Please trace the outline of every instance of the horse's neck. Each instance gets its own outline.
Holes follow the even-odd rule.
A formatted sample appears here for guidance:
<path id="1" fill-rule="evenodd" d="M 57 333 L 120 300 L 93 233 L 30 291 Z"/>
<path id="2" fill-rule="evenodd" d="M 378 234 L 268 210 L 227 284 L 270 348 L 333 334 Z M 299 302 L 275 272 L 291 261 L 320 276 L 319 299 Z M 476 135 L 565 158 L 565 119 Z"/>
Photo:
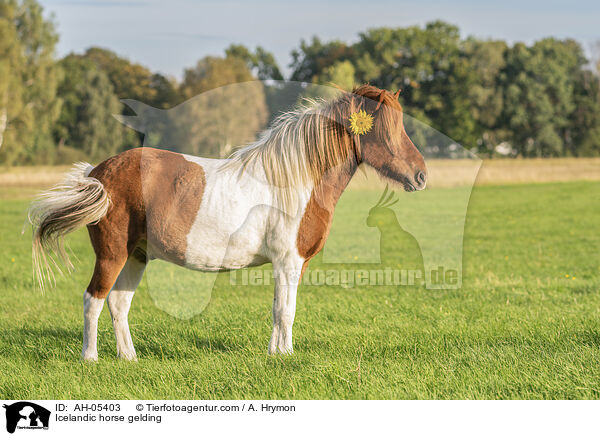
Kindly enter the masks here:
<path id="1" fill-rule="evenodd" d="M 354 161 L 349 161 L 344 164 L 329 170 L 320 178 L 320 182 L 314 187 L 309 201 L 307 204 L 298 230 L 297 241 L 298 252 L 304 259 L 308 260 L 318 253 L 323 247 L 330 229 L 336 204 L 352 177 L 356 170 L 357 166 Z"/>
<path id="2" fill-rule="evenodd" d="M 320 205 L 332 213 L 338 201 L 357 169 L 357 164 L 354 159 L 349 159 L 348 161 L 325 172 L 321 178 L 318 184 L 315 188 L 313 194 Z"/>

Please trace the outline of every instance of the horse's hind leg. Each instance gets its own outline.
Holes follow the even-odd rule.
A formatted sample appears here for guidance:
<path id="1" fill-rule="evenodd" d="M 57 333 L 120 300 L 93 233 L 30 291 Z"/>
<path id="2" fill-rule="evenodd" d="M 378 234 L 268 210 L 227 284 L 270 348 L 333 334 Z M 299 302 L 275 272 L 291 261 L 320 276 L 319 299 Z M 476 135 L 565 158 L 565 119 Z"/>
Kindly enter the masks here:
<path id="1" fill-rule="evenodd" d="M 104 299 L 94 297 L 87 289 L 83 296 L 83 304 L 84 320 L 83 337 L 82 360 L 93 361 L 97 360 L 97 330 L 98 320 L 104 304 Z"/>
<path id="2" fill-rule="evenodd" d="M 106 298 L 124 267 L 129 256 L 127 235 L 120 235 L 107 229 L 108 224 L 103 220 L 99 225 L 87 227 L 96 255 L 95 268 L 89 285 L 83 296 L 84 304 L 84 324 L 82 356 L 84 360 L 97 360 L 97 334 L 98 320 Z"/>
<path id="3" fill-rule="evenodd" d="M 117 351 L 117 355 L 122 358 L 128 360 L 136 360 L 136 355 L 129 329 L 128 322 L 128 314 L 135 291 L 143 275 L 146 264 L 145 256 L 140 250 L 136 249 L 130 256 L 108 296 L 108 303 L 112 319 L 116 339 Z"/>
<path id="4" fill-rule="evenodd" d="M 127 260 L 126 251 L 124 256 L 118 256 L 115 258 L 97 258 L 93 275 L 90 283 L 83 296 L 84 306 L 84 324 L 82 358 L 85 360 L 97 360 L 97 337 L 98 319 L 102 310 L 105 299 L 111 289 L 124 265 Z"/>

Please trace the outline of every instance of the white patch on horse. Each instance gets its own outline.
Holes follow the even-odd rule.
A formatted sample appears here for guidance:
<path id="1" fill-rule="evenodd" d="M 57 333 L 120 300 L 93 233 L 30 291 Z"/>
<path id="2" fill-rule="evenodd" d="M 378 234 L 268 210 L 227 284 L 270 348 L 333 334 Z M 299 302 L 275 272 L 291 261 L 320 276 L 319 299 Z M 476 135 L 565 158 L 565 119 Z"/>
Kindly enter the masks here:
<path id="1" fill-rule="evenodd" d="M 97 350 L 97 334 L 98 320 L 104 304 L 104 299 L 94 297 L 86 290 L 83 295 L 84 309 L 84 323 L 83 340 L 82 357 L 84 360 L 93 361 L 97 360 L 98 355 Z"/>
<path id="2" fill-rule="evenodd" d="M 202 166 L 205 172 L 206 188 L 198 213 L 187 239 L 186 267 L 206 271 L 215 271 L 227 269 L 235 269 L 272 262 L 275 280 L 273 307 L 273 329 L 269 346 L 269 353 L 292 353 L 292 329 L 295 313 L 297 288 L 304 259 L 299 255 L 296 242 L 301 220 L 310 197 L 312 186 L 308 186 L 296 193 L 298 212 L 292 216 L 272 205 L 274 188 L 261 179 L 260 174 L 244 172 L 240 174 L 237 168 L 222 168 L 222 161 L 184 156 L 190 161 Z"/>
<path id="3" fill-rule="evenodd" d="M 109 294 L 107 299 L 115 334 L 117 350 L 117 355 L 122 358 L 128 360 L 136 360 L 136 354 L 129 329 L 128 320 L 128 315 L 135 290 L 142 278 L 146 266 L 145 262 L 141 262 L 133 256 L 130 256 Z"/>
<path id="4" fill-rule="evenodd" d="M 187 239 L 187 247 L 185 257 L 187 267 L 203 271 L 214 271 L 236 269 L 263 264 L 269 262 L 275 263 L 293 253 L 297 256 L 296 237 L 301 219 L 309 199 L 312 187 L 304 188 L 298 196 L 299 210 L 292 217 L 273 205 L 274 189 L 258 176 L 245 172 L 241 173 L 235 168 L 222 168 L 223 161 L 189 156 L 184 156 L 188 161 L 196 163 L 204 169 L 206 184 L 201 204 Z"/>

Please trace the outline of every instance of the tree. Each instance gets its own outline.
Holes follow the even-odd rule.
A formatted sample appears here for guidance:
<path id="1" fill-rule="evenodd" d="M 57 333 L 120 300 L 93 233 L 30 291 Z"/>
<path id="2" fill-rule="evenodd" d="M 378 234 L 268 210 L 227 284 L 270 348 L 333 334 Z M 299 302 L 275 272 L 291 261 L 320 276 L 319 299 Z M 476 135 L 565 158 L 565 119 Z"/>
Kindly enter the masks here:
<path id="1" fill-rule="evenodd" d="M 97 67 L 105 72 L 113 86 L 115 94 L 120 98 L 124 98 L 148 101 L 154 100 L 156 96 L 156 90 L 152 88 L 152 72 L 147 68 L 139 64 L 133 63 L 111 51 L 97 47 L 93 47 L 86 50 L 82 57 L 92 61 Z"/>
<path id="2" fill-rule="evenodd" d="M 293 50 L 291 54 L 293 59 L 290 65 L 292 69 L 291 80 L 303 82 L 312 83 L 314 78 L 320 74 L 326 68 L 331 66 L 337 62 L 352 59 L 352 49 L 344 43 L 340 41 L 333 41 L 323 44 L 319 38 L 314 36 L 309 44 L 302 39 L 299 49 Z"/>
<path id="3" fill-rule="evenodd" d="M 574 98 L 576 108 L 573 112 L 570 122 L 569 138 L 572 140 L 568 142 L 569 154 L 577 156 L 600 156 L 600 81 L 599 77 L 589 70 L 579 72 L 575 83 Z"/>
<path id="4" fill-rule="evenodd" d="M 168 108 L 175 105 L 181 101 L 181 96 L 179 95 L 177 82 L 173 78 L 169 78 L 158 73 L 154 73 L 151 77 L 150 83 L 150 87 L 153 91 L 153 98 L 146 102 L 158 108 Z"/>
<path id="5" fill-rule="evenodd" d="M 434 21 L 422 27 L 390 28 L 375 28 L 359 34 L 359 40 L 351 46 L 339 41 L 323 42 L 315 36 L 310 43 L 302 41 L 299 49 L 293 51 L 292 79 L 316 83 L 330 82 L 333 72 L 340 74 L 338 68 L 346 63 L 353 67 L 355 83 L 368 83 L 393 91 L 402 88 L 401 103 L 406 113 L 449 136 L 467 148 L 477 150 L 491 156 L 499 143 L 508 141 L 520 156 L 555 156 L 567 154 L 575 155 L 585 141 L 588 154 L 594 150 L 596 96 L 592 75 L 583 73 L 587 64 L 579 44 L 572 40 L 561 41 L 549 38 L 537 42 L 530 47 L 520 42 L 509 48 L 504 41 L 482 41 L 471 37 L 461 41 L 458 27 L 441 21 Z M 583 136 L 583 131 L 592 132 Z"/>
<path id="6" fill-rule="evenodd" d="M 194 68 L 185 69 L 184 78 L 180 86 L 180 91 L 183 97 L 187 99 L 209 90 L 231 84 L 255 80 L 246 64 L 242 59 L 235 57 L 221 58 L 209 56 L 200 60 Z"/>
<path id="7" fill-rule="evenodd" d="M 225 58 L 207 57 L 200 60 L 194 68 L 186 69 L 183 81 L 180 86 L 179 92 L 187 101 L 168 111 L 162 111 L 146 106 L 133 104 L 138 117 L 128 118 L 128 123 L 143 131 L 150 142 L 145 144 L 197 155 L 216 157 L 222 157 L 230 153 L 233 147 L 254 140 L 258 131 L 263 129 L 268 115 L 263 84 L 255 80 L 244 61 L 238 57 L 230 56 Z"/>
<path id="8" fill-rule="evenodd" d="M 119 99 L 135 99 L 160 108 L 168 108 L 178 103 L 181 99 L 177 91 L 177 82 L 173 79 L 150 71 L 147 67 L 133 62 L 109 50 L 97 47 L 93 47 L 86 50 L 82 57 L 94 63 L 96 67 L 105 72 L 111 83 L 115 93 Z"/>
<path id="9" fill-rule="evenodd" d="M 469 59 L 462 50 L 459 30 L 456 26 L 440 21 L 427 23 L 423 28 L 416 26 L 405 28 L 376 28 L 360 34 L 359 40 L 352 48 L 356 70 L 357 82 L 367 82 L 392 91 L 402 89 L 401 102 L 405 111 L 417 119 L 439 130 L 468 147 L 476 144 L 476 122 L 470 108 L 467 90 L 469 84 L 475 80 L 469 64 Z"/>
<path id="10" fill-rule="evenodd" d="M 181 99 L 176 90 L 176 84 L 171 80 L 159 74 L 154 74 L 146 67 L 128 60 L 109 50 L 97 47 L 91 47 L 81 56 L 91 61 L 101 70 L 105 73 L 113 86 L 114 92 L 119 99 L 134 99 L 161 108 L 166 108 L 178 103 Z M 139 146 L 141 138 L 132 131 L 126 131 L 121 150 Z M 118 111 L 126 115 L 131 113 L 125 105 Z"/>
<path id="11" fill-rule="evenodd" d="M 22 113 L 24 104 L 23 97 L 24 87 L 18 72 L 22 71 L 25 60 L 20 50 L 18 37 L 14 20 L 14 6 L 3 1 L 0 5 L 0 78 L 0 119 L 0 148 L 4 142 L 12 145 L 15 140 L 15 129 L 7 129 L 10 116 L 13 127 L 18 115 Z"/>
<path id="12" fill-rule="evenodd" d="M 314 36 L 310 44 L 302 41 L 299 49 L 292 52 L 292 79 L 306 81 L 321 81 L 332 74 L 332 70 L 348 61 L 354 68 L 354 82 L 359 83 L 369 83 L 392 91 L 402 89 L 401 99 L 404 109 L 414 117 L 447 133 L 454 134 L 460 139 L 464 136 L 459 128 L 468 128 L 469 132 L 473 130 L 473 119 L 465 109 L 468 105 L 459 89 L 462 85 L 464 70 L 468 69 L 464 58 L 461 58 L 460 35 L 457 27 L 440 21 L 429 23 L 423 28 L 416 26 L 405 28 L 381 28 L 371 29 L 359 35 L 359 41 L 350 46 L 338 41 L 324 43 Z"/>
<path id="13" fill-rule="evenodd" d="M 347 61 L 339 61 L 331 66 L 324 69 L 322 73 L 313 78 L 313 83 L 316 85 L 326 85 L 324 86 L 308 87 L 306 94 L 307 97 L 333 98 L 339 94 L 339 90 L 330 85 L 334 85 L 347 91 L 351 91 L 355 85 L 355 69 L 351 62 L 346 60 Z"/>
<path id="14" fill-rule="evenodd" d="M 51 132 L 52 124 L 59 114 L 60 100 L 56 96 L 56 90 L 58 75 L 53 58 L 57 38 L 53 22 L 44 18 L 42 7 L 34 0 L 0 0 L 0 31 L 3 37 L 0 44 L 3 55 L 0 61 L 0 71 L 5 72 L 0 81 L 0 136 L 4 145 L 0 160 L 8 164 L 18 163 L 52 163 L 54 150 Z"/>
<path id="15" fill-rule="evenodd" d="M 468 71 L 472 73 L 462 81 L 463 90 L 468 98 L 469 108 L 476 123 L 474 135 L 478 151 L 493 157 L 495 146 L 507 138 L 507 133 L 500 122 L 504 103 L 504 93 L 502 77 L 506 63 L 505 57 L 509 46 L 503 41 L 482 41 L 471 37 L 464 41 L 462 49 L 468 61 Z"/>
<path id="16" fill-rule="evenodd" d="M 320 75 L 313 79 L 313 83 L 319 83 L 326 84 L 331 83 L 335 84 L 341 88 L 350 91 L 355 85 L 355 69 L 351 62 L 346 60 L 347 61 L 339 61 L 329 67 L 325 68 Z"/>
<path id="17" fill-rule="evenodd" d="M 575 79 L 586 62 L 580 46 L 573 40 L 558 41 L 552 38 L 547 38 L 537 42 L 530 47 L 520 43 L 515 44 L 507 53 L 504 112 L 505 122 L 511 133 L 512 143 L 520 155 L 527 157 L 547 157 L 564 155 L 570 146 L 569 124 L 576 106 L 574 97 Z"/>
<path id="18" fill-rule="evenodd" d="M 62 154 L 69 150 L 79 150 L 83 156 L 93 160 L 99 161 L 114 154 L 120 148 L 123 141 L 123 128 L 113 116 L 121 111 L 121 106 L 114 92 L 112 85 L 104 71 L 97 69 L 91 60 L 73 55 L 69 55 L 60 61 L 59 65 L 63 72 L 63 79 L 58 86 L 58 93 L 63 102 L 60 116 L 54 128 L 55 139 Z M 72 159 L 74 153 L 69 153 L 64 159 L 68 156 Z"/>
<path id="19" fill-rule="evenodd" d="M 251 72 L 260 80 L 266 81 L 267 80 L 284 80 L 273 54 L 258 46 L 253 54 L 247 47 L 240 45 L 232 44 L 225 50 L 226 58 L 238 58 L 244 61 Z"/>

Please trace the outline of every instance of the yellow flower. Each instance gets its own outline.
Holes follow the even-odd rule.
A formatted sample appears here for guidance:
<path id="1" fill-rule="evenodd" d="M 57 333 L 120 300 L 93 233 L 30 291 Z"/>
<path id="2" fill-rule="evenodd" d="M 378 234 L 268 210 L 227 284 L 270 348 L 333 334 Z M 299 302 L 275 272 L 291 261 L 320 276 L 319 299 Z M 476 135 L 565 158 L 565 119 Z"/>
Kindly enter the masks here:
<path id="1" fill-rule="evenodd" d="M 352 132 L 357 135 L 361 135 L 366 133 L 370 131 L 373 125 L 373 116 L 367 113 L 363 110 L 359 111 L 354 113 L 349 117 L 350 123 L 350 128 Z"/>

